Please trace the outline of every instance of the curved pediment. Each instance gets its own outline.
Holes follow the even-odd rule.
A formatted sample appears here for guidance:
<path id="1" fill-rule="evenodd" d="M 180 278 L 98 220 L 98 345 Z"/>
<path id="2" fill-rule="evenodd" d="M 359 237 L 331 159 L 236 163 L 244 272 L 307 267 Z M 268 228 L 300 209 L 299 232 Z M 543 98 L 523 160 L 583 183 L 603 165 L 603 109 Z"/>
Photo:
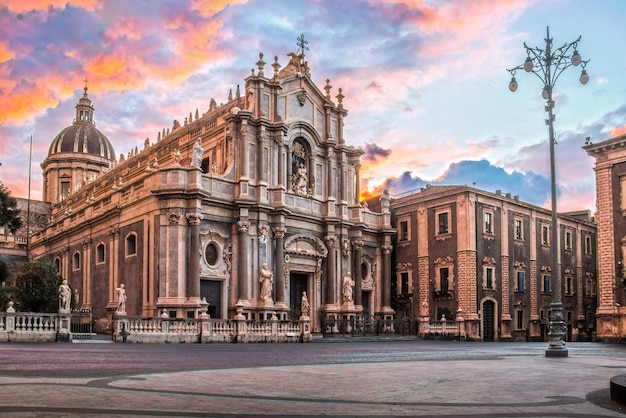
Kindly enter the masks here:
<path id="1" fill-rule="evenodd" d="M 321 240 L 313 236 L 301 234 L 296 234 L 285 239 L 284 248 L 285 253 L 293 255 L 297 255 L 315 257 L 326 257 L 328 253 L 327 248 Z"/>

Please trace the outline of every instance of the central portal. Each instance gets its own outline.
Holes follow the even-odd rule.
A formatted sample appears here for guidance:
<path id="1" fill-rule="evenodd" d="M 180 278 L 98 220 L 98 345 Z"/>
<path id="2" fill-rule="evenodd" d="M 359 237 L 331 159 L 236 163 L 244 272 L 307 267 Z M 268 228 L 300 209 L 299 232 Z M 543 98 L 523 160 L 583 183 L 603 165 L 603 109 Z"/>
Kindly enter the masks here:
<path id="1" fill-rule="evenodd" d="M 292 272 L 290 275 L 290 314 L 292 320 L 298 320 L 301 314 L 301 303 L 302 293 L 308 290 L 308 275 L 303 273 Z M 310 294 L 309 297 L 310 300 Z"/>

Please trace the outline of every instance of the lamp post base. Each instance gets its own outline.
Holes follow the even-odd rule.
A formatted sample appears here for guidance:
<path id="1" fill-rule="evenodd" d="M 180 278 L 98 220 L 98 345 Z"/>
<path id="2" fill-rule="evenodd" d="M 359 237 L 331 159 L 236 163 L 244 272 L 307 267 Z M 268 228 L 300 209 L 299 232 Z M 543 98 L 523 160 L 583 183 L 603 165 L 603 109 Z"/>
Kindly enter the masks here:
<path id="1" fill-rule="evenodd" d="M 550 318 L 548 338 L 549 338 L 549 346 L 546 352 L 546 357 L 568 357 L 568 352 L 563 337 L 565 333 L 565 324 L 563 320 L 563 303 L 559 300 L 553 300 L 550 306 Z"/>

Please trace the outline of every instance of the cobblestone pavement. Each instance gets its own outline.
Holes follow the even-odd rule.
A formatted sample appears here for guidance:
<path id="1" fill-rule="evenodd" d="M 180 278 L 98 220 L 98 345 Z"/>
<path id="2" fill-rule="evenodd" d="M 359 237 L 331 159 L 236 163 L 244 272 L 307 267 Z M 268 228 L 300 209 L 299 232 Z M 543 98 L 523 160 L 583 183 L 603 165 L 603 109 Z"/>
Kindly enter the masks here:
<path id="1" fill-rule="evenodd" d="M 564 358 L 545 357 L 546 343 L 503 343 L 404 341 L 338 342 L 332 344 L 210 344 L 206 345 L 82 344 L 0 344 L 0 417 L 100 417 L 124 416 L 143 417 L 274 416 L 315 415 L 341 416 L 537 417 L 622 417 L 626 411 L 609 399 L 609 381 L 612 376 L 626 373 L 626 345 L 598 343 L 568 343 L 569 356 Z"/>

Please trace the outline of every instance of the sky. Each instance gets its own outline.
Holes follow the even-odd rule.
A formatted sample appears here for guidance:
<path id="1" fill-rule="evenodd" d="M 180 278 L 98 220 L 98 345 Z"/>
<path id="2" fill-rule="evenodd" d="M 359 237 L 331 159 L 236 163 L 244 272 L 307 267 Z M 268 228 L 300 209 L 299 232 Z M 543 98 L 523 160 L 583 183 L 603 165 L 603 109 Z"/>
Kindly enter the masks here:
<path id="1" fill-rule="evenodd" d="M 591 79 L 587 85 L 579 84 L 580 66 L 565 69 L 554 86 L 558 211 L 595 210 L 595 161 L 582 148 L 587 137 L 596 143 L 626 132 L 626 56 L 624 52 L 626 1 L 620 0 L 368 0 L 131 0 L 0 0 L 0 180 L 17 197 L 28 197 L 30 137 L 32 141 L 30 197 L 41 200 L 42 176 L 41 166 L 53 137 L 72 122 L 86 79 L 97 128 L 109 138 L 118 156 L 143 145 L 146 138 L 155 143 L 158 133 L 197 110 L 207 112 L 211 97 L 221 104 L 251 72 L 261 51 L 270 63 L 276 55 L 284 67 L 301 34 L 308 42 L 306 53 L 313 81 L 322 89 L 329 78 L 333 97 L 341 87 L 347 114 L 344 130 L 347 144 L 364 149 L 361 169 L 362 189 L 373 194 L 387 188 L 394 196 L 428 185 L 470 185 L 486 191 L 516 194 L 523 201 L 550 209 L 550 156 L 541 80 L 531 73 L 517 71 L 518 89 L 514 94 L 507 89 L 511 76 L 507 69 L 523 64 L 527 54 L 523 44 L 544 49 L 547 26 L 555 49 L 582 37 L 577 47 Z"/>

